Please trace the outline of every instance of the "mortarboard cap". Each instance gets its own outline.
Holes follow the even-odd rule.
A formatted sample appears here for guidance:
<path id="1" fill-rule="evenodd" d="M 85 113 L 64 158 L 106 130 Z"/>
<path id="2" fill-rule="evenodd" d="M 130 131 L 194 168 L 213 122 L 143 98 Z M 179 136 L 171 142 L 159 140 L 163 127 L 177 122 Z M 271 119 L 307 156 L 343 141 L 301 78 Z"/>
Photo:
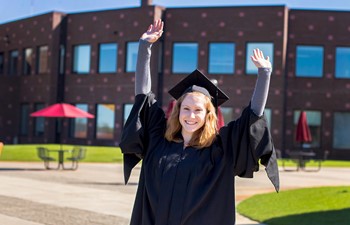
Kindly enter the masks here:
<path id="1" fill-rule="evenodd" d="M 177 100 L 179 98 L 184 94 L 188 92 L 192 92 L 197 91 L 202 93 L 210 97 L 212 97 L 212 101 L 215 107 L 219 106 L 225 102 L 229 99 L 227 95 L 208 79 L 203 73 L 196 69 L 195 71 L 194 71 L 182 80 L 177 84 L 170 90 L 169 89 L 169 94 Z"/>

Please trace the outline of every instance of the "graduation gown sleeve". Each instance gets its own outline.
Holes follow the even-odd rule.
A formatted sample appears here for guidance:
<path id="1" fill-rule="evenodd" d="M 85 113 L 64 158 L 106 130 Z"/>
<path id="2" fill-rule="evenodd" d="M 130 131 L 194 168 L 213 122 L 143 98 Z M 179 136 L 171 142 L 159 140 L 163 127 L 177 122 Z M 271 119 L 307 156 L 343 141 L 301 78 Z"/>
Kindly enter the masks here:
<path id="1" fill-rule="evenodd" d="M 162 109 L 158 107 L 153 93 L 150 92 L 148 95 L 140 94 L 135 96 L 135 101 L 132 109 L 123 129 L 121 139 L 120 146 L 123 154 L 124 168 L 124 175 L 125 183 L 127 183 L 129 179 L 132 170 L 140 160 L 144 158 L 147 153 L 148 149 L 148 142 L 151 138 L 155 139 L 158 135 L 163 135 L 165 122 L 164 113 Z"/>
<path id="2" fill-rule="evenodd" d="M 279 191 L 279 178 L 276 155 L 271 135 L 268 128 L 266 119 L 264 115 L 260 117 L 254 114 L 249 105 L 243 111 L 241 116 L 238 120 L 230 122 L 228 125 L 220 129 L 219 135 L 221 138 L 223 148 L 234 168 L 233 174 L 242 177 L 252 178 L 254 172 L 259 170 L 259 162 L 264 165 L 268 176 L 277 191 Z"/>

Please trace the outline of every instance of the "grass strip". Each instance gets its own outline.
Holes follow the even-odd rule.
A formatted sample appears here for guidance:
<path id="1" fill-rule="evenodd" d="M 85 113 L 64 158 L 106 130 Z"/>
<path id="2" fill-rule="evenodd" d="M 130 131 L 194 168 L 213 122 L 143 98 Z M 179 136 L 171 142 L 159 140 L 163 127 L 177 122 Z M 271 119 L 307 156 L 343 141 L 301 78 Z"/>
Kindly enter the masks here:
<path id="1" fill-rule="evenodd" d="M 61 149 L 61 145 L 57 144 L 36 144 L 24 145 L 20 144 L 18 145 L 5 145 L 3 149 L 2 154 L 0 157 L 0 161 L 19 161 L 34 162 L 41 161 L 37 155 L 37 147 L 45 147 L 51 150 L 57 150 Z M 119 147 L 92 146 L 81 146 L 87 148 L 86 158 L 81 162 L 122 162 L 122 154 Z M 74 145 L 62 145 L 62 149 L 68 150 L 73 149 Z M 49 155 L 55 157 L 57 154 L 57 152 L 53 152 Z M 70 157 L 70 153 L 66 153 L 64 157 Z"/>
<path id="2" fill-rule="evenodd" d="M 272 193 L 256 195 L 241 202 L 237 207 L 239 213 L 253 220 L 270 225 L 327 225 L 331 224 L 342 225 L 349 225 L 350 217 L 350 186 L 341 186 L 339 187 L 332 187 L 310 188 L 299 189 L 286 191 L 282 191 L 279 193 Z"/>

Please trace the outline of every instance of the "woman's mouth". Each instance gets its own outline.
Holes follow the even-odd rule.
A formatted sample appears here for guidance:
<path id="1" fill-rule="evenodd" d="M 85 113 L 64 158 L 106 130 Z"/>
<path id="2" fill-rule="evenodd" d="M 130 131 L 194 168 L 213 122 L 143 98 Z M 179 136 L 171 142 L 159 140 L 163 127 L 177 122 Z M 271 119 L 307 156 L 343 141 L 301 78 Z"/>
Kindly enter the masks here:
<path id="1" fill-rule="evenodd" d="M 185 123 L 189 125 L 194 125 L 198 122 L 193 121 L 189 121 L 185 120 Z"/>

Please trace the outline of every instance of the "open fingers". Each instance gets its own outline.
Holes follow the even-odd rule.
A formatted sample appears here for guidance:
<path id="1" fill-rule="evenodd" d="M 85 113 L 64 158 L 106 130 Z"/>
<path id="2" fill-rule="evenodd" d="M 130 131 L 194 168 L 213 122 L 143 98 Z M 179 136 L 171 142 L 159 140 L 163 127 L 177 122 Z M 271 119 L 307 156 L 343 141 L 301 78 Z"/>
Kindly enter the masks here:
<path id="1" fill-rule="evenodd" d="M 154 23 L 154 30 L 155 32 L 159 32 L 163 30 L 163 25 L 164 23 L 160 20 L 162 19 L 157 19 L 159 20 L 155 20 Z"/>
<path id="2" fill-rule="evenodd" d="M 260 58 L 264 59 L 264 57 L 263 53 L 259 48 L 258 50 Z"/>

